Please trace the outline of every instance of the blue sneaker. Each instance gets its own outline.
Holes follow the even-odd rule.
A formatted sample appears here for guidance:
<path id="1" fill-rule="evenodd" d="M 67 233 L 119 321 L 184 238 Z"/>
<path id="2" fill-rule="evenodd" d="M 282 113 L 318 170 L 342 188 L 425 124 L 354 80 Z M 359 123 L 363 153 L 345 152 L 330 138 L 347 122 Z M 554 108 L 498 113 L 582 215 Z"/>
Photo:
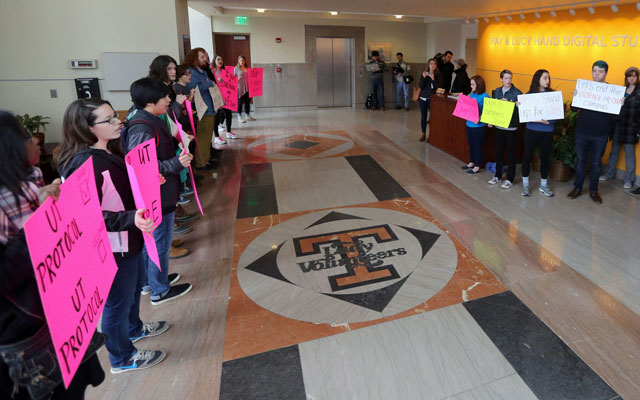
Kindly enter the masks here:
<path id="1" fill-rule="evenodd" d="M 166 353 L 162 351 L 140 350 L 136 350 L 132 355 L 125 365 L 118 367 L 111 367 L 110 371 L 112 374 L 116 374 L 149 368 L 158 364 L 166 357 Z"/>
<path id="2" fill-rule="evenodd" d="M 157 336 L 165 332 L 169 328 L 169 324 L 165 321 L 156 321 L 158 322 L 143 323 L 143 327 L 142 331 L 139 335 L 134 337 L 130 337 L 131 342 L 134 343 L 144 338 L 149 337 Z"/>

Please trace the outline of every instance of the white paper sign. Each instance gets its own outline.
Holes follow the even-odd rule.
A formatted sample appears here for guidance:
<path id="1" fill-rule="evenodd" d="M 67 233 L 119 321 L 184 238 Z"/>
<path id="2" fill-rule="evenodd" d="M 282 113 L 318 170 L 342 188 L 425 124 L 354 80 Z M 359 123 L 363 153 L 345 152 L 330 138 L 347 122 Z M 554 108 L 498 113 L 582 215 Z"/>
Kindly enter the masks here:
<path id="1" fill-rule="evenodd" d="M 624 93 L 626 89 L 624 86 L 613 85 L 604 83 L 586 80 L 578 79 L 576 87 L 577 92 L 572 101 L 572 106 L 597 111 L 618 115 L 624 100 Z"/>
<path id="2" fill-rule="evenodd" d="M 562 92 L 558 91 L 552 91 L 530 94 L 518 95 L 518 109 L 520 122 L 532 122 L 539 121 L 543 119 L 548 121 L 553 120 L 564 119 L 564 108 Z"/>

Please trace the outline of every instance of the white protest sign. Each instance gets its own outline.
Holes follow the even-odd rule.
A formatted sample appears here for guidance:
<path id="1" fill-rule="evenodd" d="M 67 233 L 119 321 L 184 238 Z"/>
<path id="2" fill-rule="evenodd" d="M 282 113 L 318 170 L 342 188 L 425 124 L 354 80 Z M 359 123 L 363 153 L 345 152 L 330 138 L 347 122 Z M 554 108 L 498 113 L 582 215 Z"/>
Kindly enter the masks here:
<path id="1" fill-rule="evenodd" d="M 518 95 L 518 109 L 520 122 L 532 122 L 539 121 L 543 119 L 548 121 L 553 120 L 564 119 L 564 108 L 562 92 L 558 91 L 552 91 L 530 94 Z"/>
<path id="2" fill-rule="evenodd" d="M 618 115 L 624 100 L 625 87 L 616 85 L 580 79 L 577 79 L 576 92 L 572 102 L 572 106 L 597 111 Z"/>

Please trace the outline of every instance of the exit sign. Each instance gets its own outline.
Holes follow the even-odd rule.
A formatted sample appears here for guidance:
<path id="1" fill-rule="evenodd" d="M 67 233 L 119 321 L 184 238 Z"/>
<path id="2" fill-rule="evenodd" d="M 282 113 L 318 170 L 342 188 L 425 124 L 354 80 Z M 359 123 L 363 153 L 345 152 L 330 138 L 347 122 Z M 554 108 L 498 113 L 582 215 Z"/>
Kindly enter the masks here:
<path id="1" fill-rule="evenodd" d="M 236 16 L 235 21 L 235 25 L 248 25 L 248 17 L 244 16 Z"/>

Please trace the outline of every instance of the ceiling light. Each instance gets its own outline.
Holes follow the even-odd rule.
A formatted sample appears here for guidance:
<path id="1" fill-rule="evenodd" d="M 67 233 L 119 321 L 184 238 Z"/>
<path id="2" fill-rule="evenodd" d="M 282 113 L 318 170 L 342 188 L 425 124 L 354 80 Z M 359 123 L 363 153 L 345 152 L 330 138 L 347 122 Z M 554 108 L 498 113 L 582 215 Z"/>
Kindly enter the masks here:
<path id="1" fill-rule="evenodd" d="M 536 11 L 534 15 L 535 15 L 535 17 L 539 19 L 540 17 L 540 13 Z"/>
<path id="2" fill-rule="evenodd" d="M 618 8 L 616 4 L 612 4 L 611 7 L 612 12 L 616 13 L 617 11 L 618 13 Z"/>
<path id="3" fill-rule="evenodd" d="M 595 12 L 595 8 L 594 10 L 593 4 L 592 6 L 588 7 L 588 12 L 593 15 Z"/>
<path id="4" fill-rule="evenodd" d="M 470 24 L 470 20 L 468 16 L 465 20 L 466 25 L 467 24 Z"/>
<path id="5" fill-rule="evenodd" d="M 556 15 L 557 15 L 555 10 L 551 10 L 550 13 L 550 14 L 552 17 L 556 17 Z"/>
<path id="6" fill-rule="evenodd" d="M 575 13 L 575 9 L 571 8 L 570 10 L 569 8 L 569 12 L 571 16 L 575 16 L 576 12 Z"/>
<path id="7" fill-rule="evenodd" d="M 525 15 L 522 13 L 521 12 L 520 17 L 523 21 L 525 19 Z"/>
<path id="8" fill-rule="evenodd" d="M 261 8 L 257 9 L 257 12 L 260 13 L 264 13 L 265 11 L 265 9 L 259 9 Z"/>
<path id="9" fill-rule="evenodd" d="M 402 19 L 403 17 L 403 15 L 395 15 L 395 18 L 398 19 Z"/>
<path id="10" fill-rule="evenodd" d="M 487 23 L 489 22 L 489 18 L 488 17 L 484 17 L 484 22 Z"/>
<path id="11" fill-rule="evenodd" d="M 508 21 L 511 21 L 512 19 L 511 15 L 507 15 L 506 17 Z"/>
<path id="12" fill-rule="evenodd" d="M 494 18 L 497 23 L 500 19 L 498 16 L 495 16 Z"/>
<path id="13" fill-rule="evenodd" d="M 474 21 L 477 23 L 479 23 L 479 18 L 474 18 Z"/>
<path id="14" fill-rule="evenodd" d="M 336 11 L 330 11 L 330 15 L 335 16 L 339 15 L 338 14 L 338 12 Z"/>
<path id="15" fill-rule="evenodd" d="M 636 7 L 640 12 L 640 2 L 639 2 L 637 4 L 636 2 Z"/>

